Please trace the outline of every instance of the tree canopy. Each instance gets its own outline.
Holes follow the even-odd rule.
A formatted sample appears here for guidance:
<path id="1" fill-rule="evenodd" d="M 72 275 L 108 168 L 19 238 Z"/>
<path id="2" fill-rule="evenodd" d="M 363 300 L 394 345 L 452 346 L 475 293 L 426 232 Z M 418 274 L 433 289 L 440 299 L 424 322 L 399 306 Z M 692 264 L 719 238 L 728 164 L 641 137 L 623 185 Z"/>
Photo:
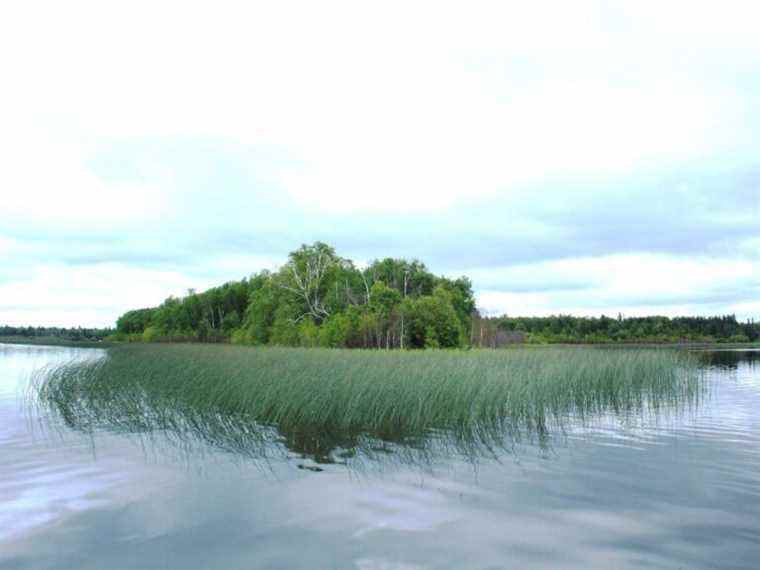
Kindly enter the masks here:
<path id="1" fill-rule="evenodd" d="M 373 261 L 361 270 L 351 260 L 338 256 L 332 247 L 320 241 L 290 252 L 287 263 L 275 272 L 263 271 L 240 281 L 230 282 L 201 293 L 190 291 L 183 298 L 169 297 L 158 307 L 133 310 L 122 315 L 117 322 L 117 339 L 196 341 L 218 342 L 230 340 L 235 343 L 299 346 L 390 348 L 458 347 L 468 345 L 475 303 L 471 282 L 465 277 L 454 279 L 433 275 L 421 261 L 389 258 Z"/>
<path id="2" fill-rule="evenodd" d="M 242 280 L 230 282 L 200 293 L 191 290 L 183 297 L 169 297 L 159 307 L 131 310 L 117 320 L 116 340 L 230 342 L 241 344 L 365 348 L 497 347 L 512 343 L 707 342 L 743 342 L 760 340 L 760 324 L 749 321 L 741 324 L 734 315 L 710 317 L 577 317 L 566 315 L 543 317 L 481 317 L 476 308 L 471 281 L 466 276 L 453 279 L 432 274 L 421 261 L 396 258 L 377 259 L 360 269 L 353 261 L 339 256 L 331 245 L 316 241 L 291 252 L 286 263 L 276 271 L 262 271 Z"/>
<path id="3" fill-rule="evenodd" d="M 704 343 L 725 342 L 742 343 L 760 341 L 760 324 L 752 321 L 740 322 L 735 315 L 670 317 L 662 316 L 628 317 L 621 316 L 579 317 L 568 315 L 558 315 L 546 317 L 512 317 L 506 316 L 487 318 L 474 317 L 473 334 L 480 338 L 482 346 L 497 346 L 510 340 L 514 341 L 534 343 L 659 343 L 700 342 Z"/>
<path id="4" fill-rule="evenodd" d="M 0 337 L 14 337 L 34 339 L 49 338 L 53 338 L 74 341 L 97 341 L 101 340 L 115 331 L 111 328 L 84 328 L 80 327 L 72 328 L 44 326 L 20 326 L 2 325 L 0 328 Z"/>

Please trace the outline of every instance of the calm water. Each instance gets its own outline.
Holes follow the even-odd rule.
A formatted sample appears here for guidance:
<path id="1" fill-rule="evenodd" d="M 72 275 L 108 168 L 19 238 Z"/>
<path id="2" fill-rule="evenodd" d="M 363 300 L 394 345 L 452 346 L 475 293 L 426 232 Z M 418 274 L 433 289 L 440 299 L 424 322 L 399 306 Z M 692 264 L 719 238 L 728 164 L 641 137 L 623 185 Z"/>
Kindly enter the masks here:
<path id="1" fill-rule="evenodd" d="M 468 568 L 760 568 L 760 352 L 722 352 L 709 354 L 708 396 L 694 410 L 623 422 L 611 416 L 552 438 L 549 448 L 524 443 L 502 457 L 472 462 L 463 458 L 439 456 L 412 463 L 395 454 L 350 469 L 342 465 L 321 465 L 321 472 L 302 468 L 315 466 L 302 458 L 274 453 L 269 460 L 245 458 L 190 442 L 172 443 L 157 435 L 82 434 L 51 430 L 25 402 L 30 372 L 37 367 L 74 358 L 97 358 L 98 350 L 0 346 L 0 569 L 163 569 L 348 568 L 363 569 Z"/>

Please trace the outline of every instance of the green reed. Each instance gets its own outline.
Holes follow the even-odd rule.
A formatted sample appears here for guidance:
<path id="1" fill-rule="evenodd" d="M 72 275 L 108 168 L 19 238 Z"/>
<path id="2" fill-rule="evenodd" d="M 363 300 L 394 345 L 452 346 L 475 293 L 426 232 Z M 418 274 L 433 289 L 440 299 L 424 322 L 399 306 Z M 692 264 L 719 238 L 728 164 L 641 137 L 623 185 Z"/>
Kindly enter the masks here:
<path id="1" fill-rule="evenodd" d="M 105 429 L 130 432 L 167 431 L 179 437 L 192 437 L 232 451 L 251 453 L 274 438 L 293 449 L 327 461 L 335 449 L 351 450 L 376 440 L 422 446 L 428 438 L 443 435 L 461 451 L 504 445 L 505 437 L 544 436 L 570 418 L 581 419 L 608 413 L 628 415 L 693 403 L 700 396 L 700 374 L 696 360 L 684 353 L 672 350 L 565 348 L 456 351 L 386 351 L 239 347 L 212 345 L 129 345 L 112 348 L 101 360 L 71 363 L 42 371 L 36 385 L 38 401 L 52 410 L 68 426 L 80 430 Z"/>

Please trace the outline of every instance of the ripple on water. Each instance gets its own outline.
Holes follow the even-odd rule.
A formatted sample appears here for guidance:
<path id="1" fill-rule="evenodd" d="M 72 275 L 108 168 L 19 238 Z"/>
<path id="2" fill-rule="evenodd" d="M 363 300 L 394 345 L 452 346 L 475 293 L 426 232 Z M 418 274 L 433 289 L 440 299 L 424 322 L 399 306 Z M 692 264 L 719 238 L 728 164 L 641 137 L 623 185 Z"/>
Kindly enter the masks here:
<path id="1" fill-rule="evenodd" d="M 273 468 L 266 479 L 246 460 L 222 465 L 211 450 L 177 461 L 149 439 L 143 442 L 149 453 L 120 436 L 97 434 L 93 439 L 32 432 L 15 401 L 0 397 L 0 551 L 11 551 L 11 562 L 21 568 L 141 568 L 158 567 L 207 568 L 326 567 L 372 569 L 545 567 L 580 568 L 642 567 L 665 568 L 757 568 L 760 546 L 760 367 L 737 360 L 731 367 L 716 368 L 709 374 L 709 392 L 698 408 L 672 415 L 598 418 L 584 426 L 570 426 L 565 437 L 553 436 L 549 452 L 527 442 L 514 449 L 516 455 L 469 464 L 462 458 L 436 457 L 427 466 L 396 464 L 386 472 L 368 467 L 367 476 L 351 474 L 340 465 L 327 465 L 322 472 L 297 470 L 296 461 Z M 19 361 L 6 370 L 0 354 L 0 385 L 18 384 L 1 376 L 24 371 Z"/>

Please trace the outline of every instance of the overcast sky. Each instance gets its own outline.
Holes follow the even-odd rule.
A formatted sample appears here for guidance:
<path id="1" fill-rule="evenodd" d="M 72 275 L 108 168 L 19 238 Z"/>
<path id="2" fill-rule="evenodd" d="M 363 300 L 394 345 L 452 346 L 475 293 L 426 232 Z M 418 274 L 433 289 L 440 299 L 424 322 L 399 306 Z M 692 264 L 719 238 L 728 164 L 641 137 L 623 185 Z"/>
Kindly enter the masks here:
<path id="1" fill-rule="evenodd" d="M 421 258 L 434 272 L 472 277 L 480 307 L 494 314 L 732 314 L 760 320 L 760 5 L 756 2 L 458 2 L 240 2 L 90 2 L 4 2 L 0 14 L 0 324 L 109 325 L 126 309 L 157 304 L 169 295 L 203 288 L 281 264 L 300 243 L 324 240 L 357 262 L 388 256 Z"/>

